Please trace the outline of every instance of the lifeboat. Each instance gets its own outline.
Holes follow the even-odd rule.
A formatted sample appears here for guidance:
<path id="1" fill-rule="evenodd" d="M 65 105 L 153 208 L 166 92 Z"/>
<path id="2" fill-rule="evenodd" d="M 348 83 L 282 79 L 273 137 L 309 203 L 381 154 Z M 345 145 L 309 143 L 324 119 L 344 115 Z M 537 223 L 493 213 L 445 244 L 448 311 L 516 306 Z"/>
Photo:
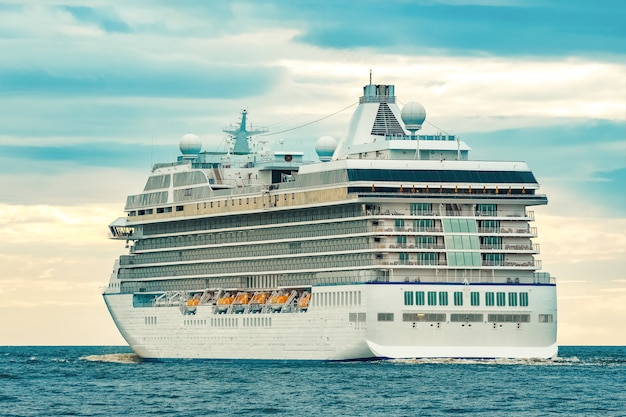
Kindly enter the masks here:
<path id="1" fill-rule="evenodd" d="M 250 301 L 250 296 L 247 292 L 242 292 L 237 295 L 231 303 L 232 305 L 232 310 L 235 312 L 239 312 L 243 311 Z"/>
<path id="2" fill-rule="evenodd" d="M 298 303 L 298 307 L 302 310 L 306 310 L 308 308 L 311 297 L 311 294 L 306 292 L 305 291 L 301 297 Z"/>
<path id="3" fill-rule="evenodd" d="M 257 312 L 261 310 L 267 301 L 268 295 L 265 293 L 256 293 L 251 299 L 249 303 L 249 311 L 253 312 Z"/>
<path id="4" fill-rule="evenodd" d="M 225 295 L 227 296 L 222 297 L 217 300 L 215 308 L 216 312 L 223 312 L 227 311 L 230 306 L 234 301 L 235 297 L 229 295 Z"/>
<path id="5" fill-rule="evenodd" d="M 183 308 L 184 314 L 195 314 L 200 301 L 197 295 L 193 297 L 188 299 L 185 304 L 185 307 Z"/>
<path id="6" fill-rule="evenodd" d="M 280 311 L 289 298 L 289 294 L 288 293 L 284 293 L 282 294 L 274 295 L 270 297 L 269 303 L 268 303 L 271 310 L 274 311 Z"/>

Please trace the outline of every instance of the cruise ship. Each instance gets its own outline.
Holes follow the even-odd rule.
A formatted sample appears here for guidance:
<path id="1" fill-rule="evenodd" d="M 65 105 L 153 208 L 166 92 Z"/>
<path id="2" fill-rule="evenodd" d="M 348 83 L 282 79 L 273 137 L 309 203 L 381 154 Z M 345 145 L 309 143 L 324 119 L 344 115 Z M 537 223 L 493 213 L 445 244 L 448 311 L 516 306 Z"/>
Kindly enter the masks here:
<path id="1" fill-rule="evenodd" d="M 142 191 L 126 198 L 125 215 L 109 224 L 110 238 L 124 240 L 129 251 L 116 260 L 103 298 L 116 325 L 131 348 L 142 358 L 190 358 L 296 360 L 352 360 L 376 358 L 549 358 L 557 355 L 557 312 L 555 279 L 542 270 L 531 207 L 548 203 L 527 163 L 469 159 L 470 147 L 454 135 L 439 133 L 428 135 L 419 133 L 427 113 L 417 101 L 398 106 L 394 86 L 370 83 L 364 89 L 343 139 L 321 136 L 315 144 L 317 159 L 307 162 L 303 150 L 272 150 L 263 139 L 269 130 L 250 126 L 246 110 L 238 123 L 223 129 L 228 139 L 225 149 L 204 151 L 197 135 L 187 134 L 180 141 L 181 154 L 175 162 L 155 164 Z"/>

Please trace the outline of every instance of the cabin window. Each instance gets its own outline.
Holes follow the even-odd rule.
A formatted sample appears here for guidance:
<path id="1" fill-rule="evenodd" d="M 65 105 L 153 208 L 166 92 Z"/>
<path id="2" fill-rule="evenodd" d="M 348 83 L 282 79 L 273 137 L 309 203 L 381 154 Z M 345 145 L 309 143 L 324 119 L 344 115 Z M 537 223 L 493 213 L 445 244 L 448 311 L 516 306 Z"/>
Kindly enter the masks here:
<path id="1" fill-rule="evenodd" d="M 513 307 L 517 306 L 518 300 L 518 294 L 515 292 L 512 292 L 508 293 L 508 304 Z"/>
<path id="2" fill-rule="evenodd" d="M 454 305 L 458 306 L 462 306 L 463 304 L 463 293 L 459 291 L 455 292 L 454 293 Z"/>
<path id="3" fill-rule="evenodd" d="M 436 305 L 437 297 L 437 292 L 433 291 L 429 291 L 428 294 L 428 305 Z"/>
<path id="4" fill-rule="evenodd" d="M 478 204 L 476 210 L 477 210 L 476 215 L 479 216 L 496 216 L 497 214 L 497 205 L 495 204 Z"/>
<path id="5" fill-rule="evenodd" d="M 479 306 L 480 304 L 480 293 L 478 292 L 471 292 L 470 295 L 470 301 L 472 306 Z"/>
<path id="6" fill-rule="evenodd" d="M 538 317 L 538 322 L 541 323 L 552 323 L 553 321 L 553 315 L 551 314 L 539 314 Z"/>
<path id="7" fill-rule="evenodd" d="M 483 320 L 483 314 L 479 314 L 476 313 L 472 314 L 451 314 L 450 319 L 451 322 L 482 322 Z"/>
<path id="8" fill-rule="evenodd" d="M 521 292 L 520 294 L 519 292 L 520 306 L 525 307 L 529 306 L 528 305 L 528 293 L 526 292 Z"/>
<path id="9" fill-rule="evenodd" d="M 486 301 L 486 305 L 489 306 L 494 306 L 494 293 L 492 292 L 487 292 L 485 295 Z"/>
<path id="10" fill-rule="evenodd" d="M 504 306 L 506 305 L 505 300 L 506 302 L 506 294 L 503 292 L 497 292 L 497 306 Z"/>
<path id="11" fill-rule="evenodd" d="M 425 295 L 424 291 L 417 291 L 415 294 L 416 301 L 416 305 L 424 305 L 425 303 Z"/>
<path id="12" fill-rule="evenodd" d="M 445 306 L 448 305 L 448 293 L 446 292 L 439 292 L 439 305 Z"/>
<path id="13" fill-rule="evenodd" d="M 389 322 L 393 322 L 394 320 L 394 313 L 378 313 L 378 321 Z"/>
<path id="14" fill-rule="evenodd" d="M 413 305 L 414 301 L 414 295 L 412 291 L 405 291 L 404 294 L 404 305 L 408 306 Z"/>

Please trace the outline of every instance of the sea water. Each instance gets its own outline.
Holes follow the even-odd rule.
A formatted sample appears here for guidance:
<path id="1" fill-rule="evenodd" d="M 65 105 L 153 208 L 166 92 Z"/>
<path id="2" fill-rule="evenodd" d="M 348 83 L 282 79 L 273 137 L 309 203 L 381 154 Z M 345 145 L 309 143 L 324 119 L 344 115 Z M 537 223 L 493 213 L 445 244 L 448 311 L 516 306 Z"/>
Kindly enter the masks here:
<path id="1" fill-rule="evenodd" d="M 0 347 L 0 416 L 270 416 L 604 416 L 626 416 L 626 347 L 560 347 L 558 358 L 550 360 L 383 360 L 354 362 L 294 361 L 190 360 L 145 361 L 137 357 L 126 347 Z"/>

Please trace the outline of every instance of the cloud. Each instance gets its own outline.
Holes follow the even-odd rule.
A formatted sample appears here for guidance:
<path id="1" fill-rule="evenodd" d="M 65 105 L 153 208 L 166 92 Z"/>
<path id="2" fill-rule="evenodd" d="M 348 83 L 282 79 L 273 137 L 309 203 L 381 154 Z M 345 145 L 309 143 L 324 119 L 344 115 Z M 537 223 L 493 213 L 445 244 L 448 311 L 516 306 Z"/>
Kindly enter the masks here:
<path id="1" fill-rule="evenodd" d="M 94 24 L 101 29 L 109 33 L 126 33 L 130 32 L 129 26 L 123 21 L 119 19 L 111 9 L 102 9 L 83 6 L 59 6 L 59 9 L 70 13 L 76 20 L 90 24 Z"/>
<path id="2" fill-rule="evenodd" d="M 547 209 L 543 209 L 541 214 L 536 215 L 536 223 L 539 233 L 538 241 L 541 245 L 541 250 L 544 267 L 548 267 L 552 263 L 562 263 L 565 257 L 569 264 L 604 260 L 623 261 L 626 269 L 626 220 L 622 218 L 604 218 L 559 216 L 554 214 L 546 213 Z M 605 275 L 602 279 L 621 278 L 618 271 L 613 271 L 619 275 Z"/>
<path id="3" fill-rule="evenodd" d="M 69 206 L 37 205 L 16 205 L 0 204 L 0 227 L 5 237 L 14 245 L 35 245 L 39 243 L 50 245 L 61 243 L 65 246 L 78 246 L 103 244 L 107 237 L 107 225 L 122 213 L 121 208 L 117 211 L 109 206 L 93 205 Z"/>
<path id="4" fill-rule="evenodd" d="M 206 67 L 195 65 L 187 65 L 184 61 L 156 66 L 144 61 L 140 66 L 133 62 L 128 62 L 119 67 L 104 67 L 100 69 L 86 68 L 82 71 L 75 68 L 68 72 L 51 71 L 45 68 L 7 69 L 0 72 L 0 92 L 13 95 L 36 94 L 40 95 L 87 96 L 92 95 L 105 96 L 214 98 L 235 97 L 244 97 L 254 90 L 256 94 L 261 94 L 274 83 L 280 73 L 274 68 L 257 68 L 229 66 L 224 68 L 217 65 Z M 221 80 L 217 84 L 214 80 Z"/>
<path id="5" fill-rule="evenodd" d="M 520 2 L 503 6 L 501 2 L 444 2 L 426 2 L 388 1 L 383 3 L 368 1 L 365 7 L 352 7 L 351 3 L 344 2 L 321 8 L 314 2 L 292 4 L 282 9 L 282 16 L 308 17 L 312 23 L 306 25 L 306 30 L 298 39 L 304 42 L 325 47 L 348 49 L 353 48 L 385 48 L 398 52 L 430 55 L 443 53 L 476 55 L 483 54 L 506 56 L 558 56 L 612 54 L 621 54 L 621 40 L 626 32 L 620 22 L 624 20 L 624 11 L 613 3 L 604 1 L 604 6 L 585 7 L 583 2 L 570 2 L 566 5 L 549 2 Z M 347 22 L 360 22 L 355 25 Z"/>
<path id="6" fill-rule="evenodd" d="M 352 110 L 372 69 L 374 83 L 395 83 L 400 105 L 415 99 L 425 105 L 428 115 L 424 133 L 442 130 L 461 136 L 473 149 L 473 159 L 514 159 L 528 162 L 549 198 L 548 207 L 535 207 L 544 268 L 558 278 L 560 307 L 560 341 L 616 343 L 623 320 L 623 281 L 626 277 L 624 209 L 625 205 L 626 146 L 624 142 L 625 9 L 618 3 L 546 0 L 443 0 L 405 1 L 320 2 L 312 1 L 218 2 L 139 0 L 131 3 L 105 0 L 15 1 L 0 3 L 0 94 L 0 233 L 7 238 L 0 246 L 0 303 L 21 319 L 1 322 L 3 339 L 28 343 L 86 343 L 106 333 L 109 340 L 121 340 L 101 301 L 99 286 L 105 285 L 114 259 L 124 251 L 122 242 L 106 240 L 107 225 L 121 214 L 126 196 L 140 192 L 153 163 L 175 161 L 179 137 L 186 133 L 199 133 L 207 149 L 216 149 L 223 141 L 222 127 L 235 120 L 242 108 L 248 108 L 252 123 L 285 133 L 262 137 L 276 147 L 303 147 L 312 160 L 314 142 L 321 135 L 344 136 Z M 71 323 L 63 337 L 42 325 L 42 321 Z M 42 319 L 34 306 L 45 304 L 49 316 Z M 599 313 L 609 316 L 602 328 L 597 327 Z M 578 316 L 578 303 L 590 306 Z M 23 328 L 40 329 L 24 336 Z M 31 292 L 35 281 L 43 291 Z"/>

